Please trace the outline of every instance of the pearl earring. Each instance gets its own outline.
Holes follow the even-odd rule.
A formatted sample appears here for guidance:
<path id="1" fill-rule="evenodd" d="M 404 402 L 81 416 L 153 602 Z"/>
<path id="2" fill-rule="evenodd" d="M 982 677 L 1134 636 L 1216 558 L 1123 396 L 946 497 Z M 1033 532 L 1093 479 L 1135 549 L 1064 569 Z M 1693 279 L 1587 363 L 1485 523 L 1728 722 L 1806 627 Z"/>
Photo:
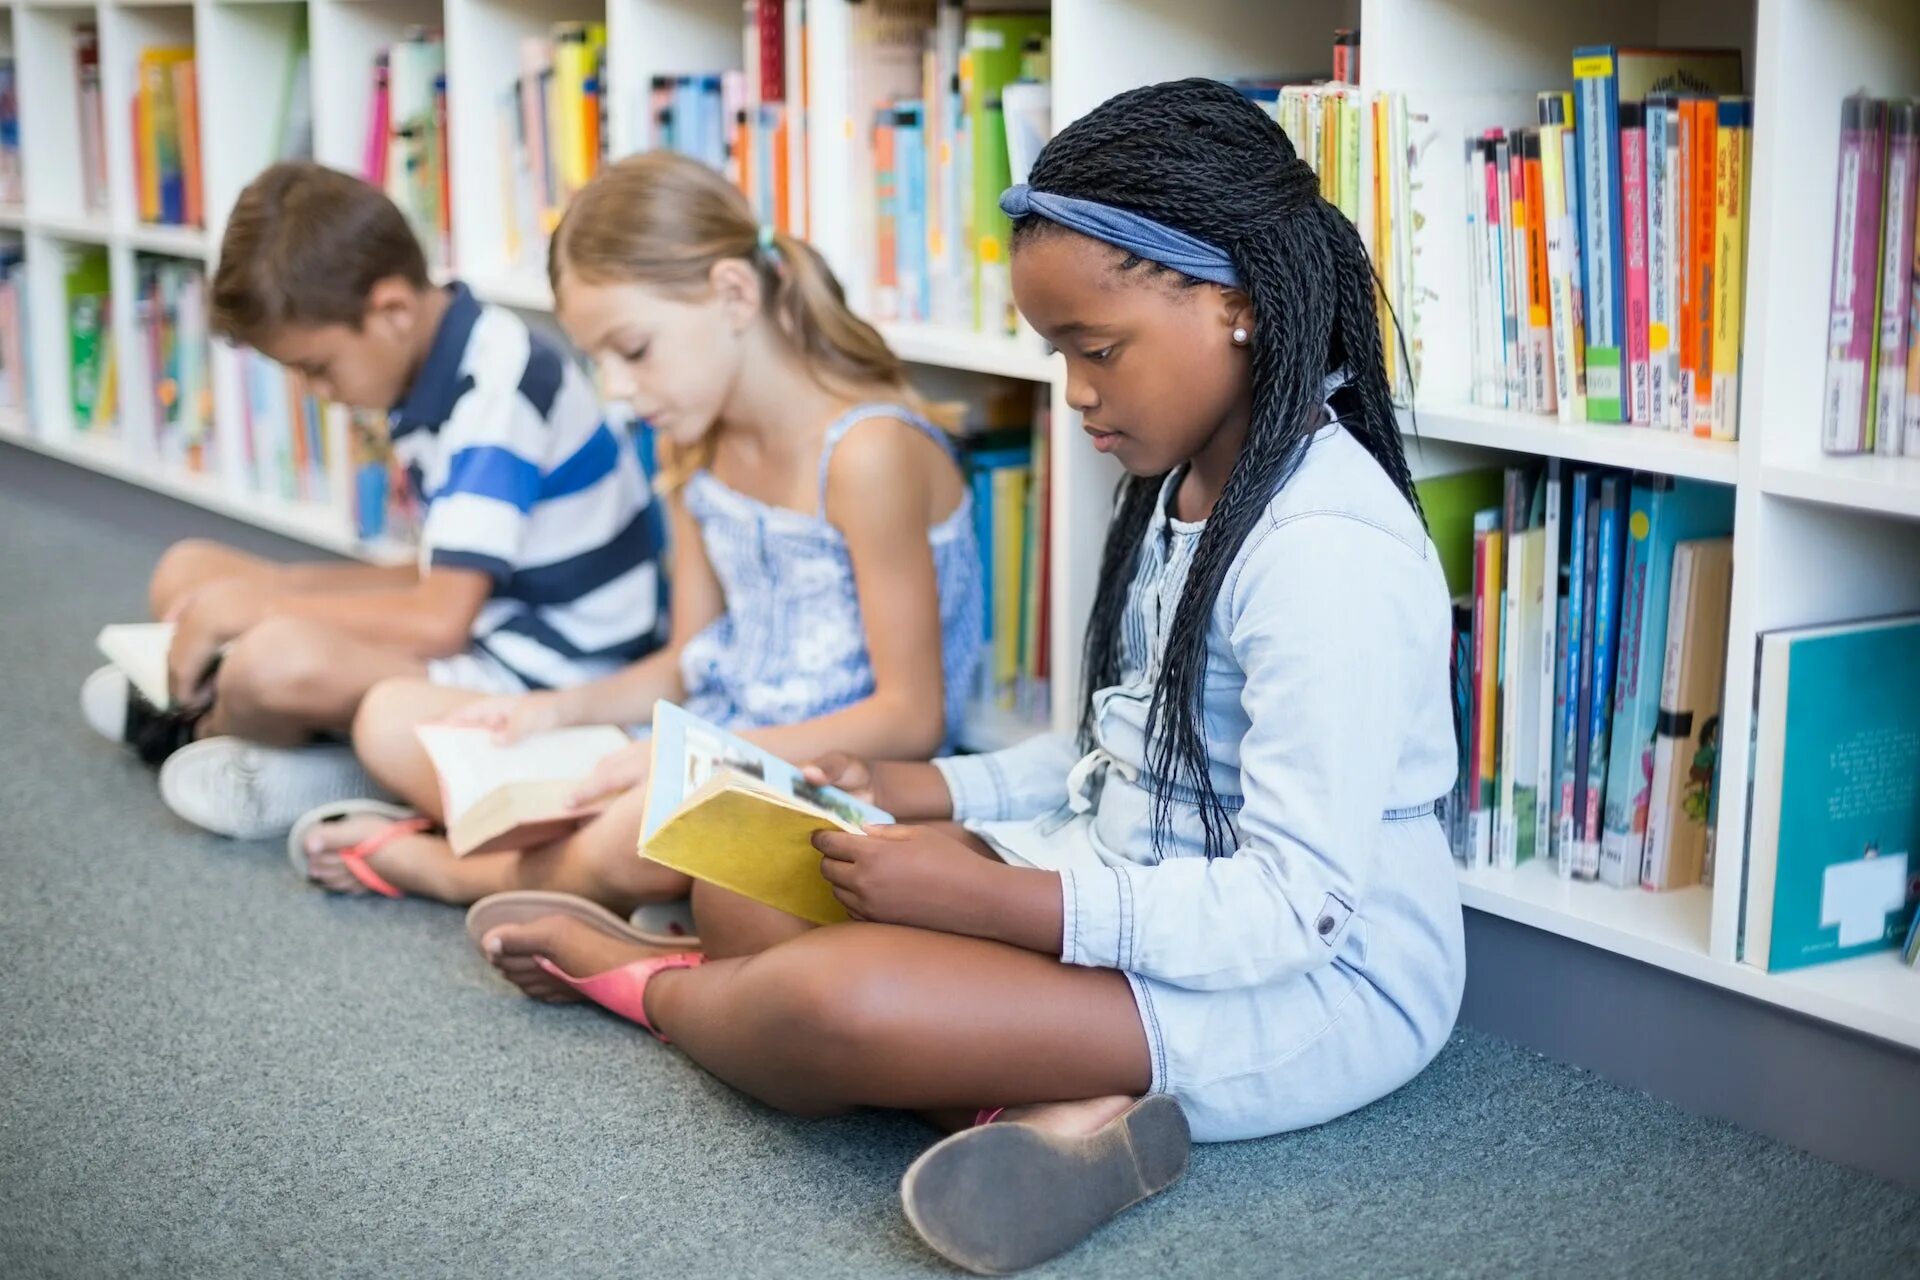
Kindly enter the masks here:
<path id="1" fill-rule="evenodd" d="M 1249 331 L 1244 327 L 1235 327 L 1232 332 L 1231 337 L 1233 343 L 1238 346 L 1246 346 L 1250 339 Z"/>

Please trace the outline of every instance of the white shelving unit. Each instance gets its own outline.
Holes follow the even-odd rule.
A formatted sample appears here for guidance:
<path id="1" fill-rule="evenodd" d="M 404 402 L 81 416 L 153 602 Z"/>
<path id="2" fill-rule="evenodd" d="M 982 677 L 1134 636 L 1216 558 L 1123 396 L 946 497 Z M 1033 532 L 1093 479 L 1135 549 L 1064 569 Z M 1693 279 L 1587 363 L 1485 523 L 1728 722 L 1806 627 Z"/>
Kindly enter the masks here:
<path id="1" fill-rule="evenodd" d="M 1424 228 L 1421 270 L 1440 298 L 1423 316 L 1424 361 L 1413 463 L 1427 473 L 1518 455 L 1650 471 L 1730 485 L 1736 490 L 1736 565 L 1725 713 L 1717 884 L 1663 896 L 1560 881 L 1542 867 L 1462 875 L 1468 906 L 1911 1047 L 1920 1047 L 1920 978 L 1886 955 L 1773 976 L 1736 962 L 1754 638 L 1769 628 L 1920 608 L 1920 462 L 1820 456 L 1817 445 L 1839 98 L 1861 86 L 1881 95 L 1920 95 L 1920 6 L 1909 0 L 1626 0 L 1608 7 L 1512 0 L 1052 0 L 1055 123 L 1063 125 L 1116 91 L 1158 79 L 1325 71 L 1335 26 L 1363 29 L 1362 89 L 1405 91 L 1464 127 L 1525 122 L 1508 108 L 1537 90 L 1569 86 L 1572 48 L 1589 43 L 1731 44 L 1743 49 L 1756 102 L 1741 442 L 1721 445 L 1630 427 L 1578 426 L 1466 404 L 1464 265 L 1458 227 Z M 58 315 L 58 274 L 32 265 L 66 240 L 108 245 L 117 288 L 128 286 L 134 250 L 210 259 L 223 215 L 243 182 L 272 156 L 259 109 L 259 66 L 292 25 L 305 22 L 311 49 L 317 158 L 353 170 L 363 148 L 370 57 L 413 24 L 442 25 L 448 46 L 455 265 L 484 298 L 535 313 L 551 307 L 541 264 L 505 259 L 494 99 L 517 67 L 518 40 L 560 20 L 603 19 L 609 28 L 609 134 L 615 155 L 643 141 L 646 86 L 654 73 L 738 67 L 743 53 L 740 0 L 358 0 L 71 4 L 18 0 L 0 5 L 19 71 L 28 199 L 24 210 L 0 210 L 0 224 L 25 236 L 37 317 Z M 109 216 L 81 210 L 70 29 L 80 21 L 98 22 L 108 78 L 125 77 L 131 48 L 156 31 L 198 44 L 210 230 L 142 228 L 132 220 L 123 90 L 110 87 L 108 126 L 117 177 Z M 1074 723 L 1079 650 L 1116 470 L 1088 446 L 1069 407 L 1062 363 L 1028 339 L 889 324 L 885 335 L 908 361 L 935 370 L 1008 376 L 1051 386 L 1054 403 L 1054 723 Z M 850 0 L 807 0 L 811 229 L 859 302 L 866 266 L 848 163 L 864 115 L 845 99 Z M 38 342 L 34 447 L 334 549 L 353 550 L 345 508 L 302 508 L 155 471 L 148 460 L 70 430 L 59 344 Z M 25 425 L 0 419 L 0 438 L 21 438 Z M 1016 737 L 1023 725 L 1000 723 L 993 736 Z"/>

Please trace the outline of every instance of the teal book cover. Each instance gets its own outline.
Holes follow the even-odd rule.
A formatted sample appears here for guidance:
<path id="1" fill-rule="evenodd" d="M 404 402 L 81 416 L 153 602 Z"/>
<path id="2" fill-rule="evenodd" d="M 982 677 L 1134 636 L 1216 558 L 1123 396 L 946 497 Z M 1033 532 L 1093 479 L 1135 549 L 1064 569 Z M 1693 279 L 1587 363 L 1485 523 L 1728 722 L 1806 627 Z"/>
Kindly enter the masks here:
<path id="1" fill-rule="evenodd" d="M 1914 891 L 1913 851 L 1920 846 L 1920 621 L 1797 639 L 1791 647 L 1769 968 L 1777 971 L 1833 961 L 1897 945 Z"/>
<path id="2" fill-rule="evenodd" d="M 1668 610 L 1675 546 L 1684 541 L 1732 534 L 1735 496 L 1731 487 L 1656 476 L 1635 480 L 1628 520 L 1626 573 L 1622 588 L 1622 628 L 1615 685 L 1615 708 L 1605 793 L 1600 875 L 1608 884 L 1637 885 L 1649 810 L 1654 741 L 1669 623 Z"/>

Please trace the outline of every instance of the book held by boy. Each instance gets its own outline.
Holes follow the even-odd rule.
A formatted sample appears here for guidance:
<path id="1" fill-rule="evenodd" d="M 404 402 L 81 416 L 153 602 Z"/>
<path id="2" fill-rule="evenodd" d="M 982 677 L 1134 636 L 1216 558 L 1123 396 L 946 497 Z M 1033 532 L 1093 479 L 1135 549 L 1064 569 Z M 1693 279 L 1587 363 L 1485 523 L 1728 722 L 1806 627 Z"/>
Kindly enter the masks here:
<path id="1" fill-rule="evenodd" d="M 583 726 L 533 734 L 508 744 L 496 743 L 491 729 L 448 725 L 422 725 L 415 729 L 439 777 L 448 843 L 456 856 L 535 847 L 566 836 L 596 814 L 602 805 L 576 806 L 570 802 L 581 782 L 601 760 L 630 744 L 628 734 L 615 726 Z"/>
<path id="2" fill-rule="evenodd" d="M 640 843 L 643 857 L 820 925 L 844 921 L 849 918 L 820 871 L 821 854 L 811 845 L 814 834 L 832 829 L 858 834 L 864 825 L 892 823 L 892 816 L 836 788 L 813 785 L 793 765 L 704 721 L 672 703 L 658 702 L 653 719 L 652 758 Z"/>
<path id="3" fill-rule="evenodd" d="M 111 624 L 101 628 L 96 643 L 99 651 L 127 677 L 137 691 L 155 708 L 163 710 L 173 705 L 169 690 L 168 660 L 174 633 L 174 624 L 165 622 L 127 624 Z"/>

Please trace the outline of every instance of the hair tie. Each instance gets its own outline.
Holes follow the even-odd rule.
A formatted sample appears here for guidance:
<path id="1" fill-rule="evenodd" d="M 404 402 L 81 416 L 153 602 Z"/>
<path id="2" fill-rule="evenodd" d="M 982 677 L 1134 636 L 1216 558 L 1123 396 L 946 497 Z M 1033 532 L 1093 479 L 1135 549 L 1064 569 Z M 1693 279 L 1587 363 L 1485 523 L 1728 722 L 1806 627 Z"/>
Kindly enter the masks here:
<path id="1" fill-rule="evenodd" d="M 776 231 L 772 224 L 761 223 L 757 231 L 757 248 L 771 263 L 779 263 L 781 255 L 775 239 Z"/>
<path id="2" fill-rule="evenodd" d="M 1032 189 L 1029 184 L 1017 184 L 1003 193 L 999 201 L 1002 212 L 1015 219 L 1036 215 L 1189 276 L 1227 287 L 1242 288 L 1242 279 L 1229 254 L 1214 245 L 1128 209 Z"/>

